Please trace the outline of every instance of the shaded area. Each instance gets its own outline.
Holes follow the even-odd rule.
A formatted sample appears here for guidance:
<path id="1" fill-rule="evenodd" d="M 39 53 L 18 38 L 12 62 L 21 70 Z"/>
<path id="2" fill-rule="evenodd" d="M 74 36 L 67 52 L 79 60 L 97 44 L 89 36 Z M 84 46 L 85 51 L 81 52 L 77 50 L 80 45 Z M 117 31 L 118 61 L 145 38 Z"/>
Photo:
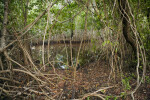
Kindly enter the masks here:
<path id="1" fill-rule="evenodd" d="M 85 40 L 81 41 L 67 40 L 61 40 L 57 41 L 55 40 L 51 40 L 50 43 L 50 45 L 65 44 L 70 44 L 70 42 L 73 46 L 75 44 L 86 43 L 90 43 L 92 41 L 90 40 Z M 43 43 L 43 41 L 39 41 L 38 43 L 33 42 L 32 44 L 33 46 L 38 45 L 42 45 Z M 48 45 L 48 41 L 44 41 L 44 44 L 47 45 Z"/>

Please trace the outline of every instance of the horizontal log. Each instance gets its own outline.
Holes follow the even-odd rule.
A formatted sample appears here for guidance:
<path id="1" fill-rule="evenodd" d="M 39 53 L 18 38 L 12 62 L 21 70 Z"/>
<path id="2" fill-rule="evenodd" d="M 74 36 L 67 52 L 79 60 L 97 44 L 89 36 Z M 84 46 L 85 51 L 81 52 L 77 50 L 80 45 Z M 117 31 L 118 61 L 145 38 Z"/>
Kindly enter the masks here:
<path id="1" fill-rule="evenodd" d="M 61 44 L 70 44 L 70 42 L 73 44 L 80 44 L 81 42 L 84 43 L 88 43 L 92 41 L 90 40 L 82 40 L 84 41 L 77 40 L 79 41 L 71 40 L 73 41 L 69 40 L 61 40 L 57 41 L 55 40 L 51 40 L 50 43 L 50 45 Z M 43 41 L 38 41 L 40 42 L 34 42 L 33 41 L 32 46 L 40 45 L 43 45 Z M 44 45 L 48 45 L 48 41 L 46 41 L 45 40 Z"/>

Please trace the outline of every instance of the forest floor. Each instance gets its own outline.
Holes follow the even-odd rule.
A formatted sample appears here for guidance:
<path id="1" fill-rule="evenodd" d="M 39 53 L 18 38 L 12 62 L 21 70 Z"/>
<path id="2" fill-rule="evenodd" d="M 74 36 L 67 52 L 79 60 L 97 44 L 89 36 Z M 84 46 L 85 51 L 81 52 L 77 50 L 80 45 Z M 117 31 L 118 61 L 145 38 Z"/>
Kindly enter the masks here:
<path id="1" fill-rule="evenodd" d="M 121 75 L 117 68 L 115 70 L 117 71 L 113 72 L 112 70 L 105 61 L 97 61 L 85 65 L 85 66 L 80 68 L 74 73 L 73 69 L 65 69 L 67 70 L 61 69 L 55 69 L 55 71 L 50 68 L 43 72 L 42 72 L 45 76 L 45 78 L 39 76 L 40 79 L 46 82 L 47 81 L 51 81 L 49 82 L 53 84 L 46 84 L 43 86 L 39 86 L 39 85 L 35 80 L 34 82 L 32 78 L 28 79 L 28 75 L 27 75 L 20 73 L 16 73 L 16 80 L 20 80 L 22 82 L 22 86 L 19 86 L 20 89 L 14 91 L 24 91 L 19 93 L 23 93 L 22 97 L 24 98 L 27 93 L 32 94 L 32 96 L 34 92 L 34 99 L 32 97 L 26 98 L 24 99 L 30 100 L 50 100 L 44 95 L 40 94 L 36 92 L 35 91 L 41 91 L 41 87 L 48 95 L 49 96 L 57 100 L 73 100 L 72 98 L 78 99 L 81 100 L 103 100 L 98 97 L 99 95 L 107 100 L 132 100 L 131 96 L 129 95 L 125 95 L 125 93 L 134 89 L 136 85 L 136 73 L 132 74 L 134 73 L 129 72 L 123 73 L 123 78 L 120 77 Z M 150 100 L 150 74 L 148 71 L 146 77 L 146 79 L 145 83 L 142 83 L 142 84 L 139 88 L 134 94 L 135 100 Z M 34 91 L 30 91 L 29 89 L 20 88 L 26 86 L 27 88 L 27 86 L 34 90 Z M 20 97 L 14 97 L 18 100 L 19 100 Z M 28 84 L 32 84 L 31 86 Z M 18 93 L 16 94 L 19 96 Z"/>
<path id="2" fill-rule="evenodd" d="M 52 91 L 53 93 L 58 94 L 55 98 L 59 97 L 60 100 L 63 100 L 75 98 L 76 99 L 81 98 L 87 100 L 101 100 L 101 99 L 93 95 L 99 95 L 103 97 L 107 100 L 132 100 L 131 96 L 129 95 L 127 96 L 123 93 L 126 91 L 131 91 L 136 85 L 136 78 L 132 77 L 131 73 L 126 72 L 124 78 L 124 83 L 122 80 L 120 76 L 122 75 L 117 72 L 111 72 L 111 68 L 103 61 L 98 61 L 96 62 L 95 62 L 88 64 L 82 68 L 81 68 L 75 73 L 74 74 L 73 69 L 68 70 L 56 69 L 56 73 L 62 78 L 56 79 L 58 80 L 51 78 L 52 83 L 53 82 L 56 83 L 58 88 L 57 87 L 57 91 L 55 87 L 54 91 Z M 147 81 L 141 85 L 134 95 L 135 99 L 136 100 L 150 100 L 150 85 L 149 81 Z M 52 74 L 53 74 L 52 70 L 47 73 Z M 76 75 L 76 76 L 75 80 L 73 80 L 74 75 Z M 96 93 L 96 94 L 92 94 L 92 93 Z M 149 75 L 146 76 L 150 76 L 150 73 Z M 100 90 L 101 88 L 101 92 Z"/>

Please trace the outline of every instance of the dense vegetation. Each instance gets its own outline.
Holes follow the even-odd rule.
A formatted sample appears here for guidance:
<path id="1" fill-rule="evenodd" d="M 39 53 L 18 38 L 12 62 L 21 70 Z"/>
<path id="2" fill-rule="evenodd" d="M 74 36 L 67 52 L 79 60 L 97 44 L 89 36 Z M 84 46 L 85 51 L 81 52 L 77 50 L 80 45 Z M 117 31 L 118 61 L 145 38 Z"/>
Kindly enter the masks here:
<path id="1" fill-rule="evenodd" d="M 150 69 L 149 65 L 150 57 L 150 0 L 1 0 L 0 3 L 0 77 L 0 99 L 10 99 L 14 98 L 21 99 L 56 99 L 81 99 L 94 100 L 99 98 L 104 99 L 114 99 L 114 100 L 123 98 L 127 99 L 137 99 L 137 92 L 143 83 L 150 87 L 150 77 L 148 73 Z M 87 79 L 93 77 L 96 81 L 96 77 L 100 77 L 103 70 L 99 70 L 100 65 L 111 72 L 106 73 L 110 74 L 107 78 L 111 84 L 104 87 L 98 85 L 102 83 L 91 83 L 91 87 L 96 85 L 93 90 L 87 89 L 79 89 L 86 86 L 85 81 L 83 86 L 79 83 Z M 66 49 L 59 48 L 57 51 L 61 51 L 67 55 L 63 56 L 57 53 L 55 49 L 51 49 L 53 43 L 58 44 L 66 43 L 69 47 L 64 46 Z M 32 49 L 35 45 L 41 45 L 41 55 L 37 57 L 37 53 L 34 54 Z M 104 92 L 108 89 L 116 87 L 119 86 L 120 90 L 118 94 L 110 92 Z M 89 45 L 84 52 L 82 47 L 86 42 L 90 43 L 90 47 Z M 79 43 L 78 50 L 73 48 L 73 43 Z M 93 76 L 88 69 L 92 69 L 97 75 Z M 67 66 L 66 70 L 58 68 L 63 65 Z M 86 70 L 88 74 L 82 73 L 82 70 Z M 79 76 L 83 74 L 83 80 Z M 44 47 L 48 45 L 48 49 Z M 143 100 L 150 98 L 146 97 Z M 56 52 L 53 55 L 52 52 Z"/>

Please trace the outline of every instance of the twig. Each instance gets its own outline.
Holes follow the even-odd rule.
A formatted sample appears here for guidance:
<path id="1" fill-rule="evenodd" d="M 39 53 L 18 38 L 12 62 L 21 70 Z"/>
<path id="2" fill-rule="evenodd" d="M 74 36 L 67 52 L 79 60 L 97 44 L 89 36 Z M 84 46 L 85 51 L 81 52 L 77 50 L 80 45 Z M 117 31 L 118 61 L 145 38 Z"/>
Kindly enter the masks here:
<path id="1" fill-rule="evenodd" d="M 11 95 L 8 93 L 10 92 L 0 87 L 0 90 L 7 94 L 7 95 Z"/>
<path id="2" fill-rule="evenodd" d="M 20 82 L 10 79 L 4 77 L 0 77 L 1 80 L 11 81 L 18 84 L 22 84 Z"/>
<path id="3" fill-rule="evenodd" d="M 40 95 L 45 95 L 45 93 L 37 91 L 27 87 L 23 87 L 23 89 L 26 89 L 23 91 L 31 91 L 29 92 L 34 93 Z M 47 95 L 49 94 L 48 92 Z"/>
<path id="4" fill-rule="evenodd" d="M 103 100 L 105 100 L 104 96 L 103 98 L 101 94 L 94 93 L 90 93 L 85 95 L 83 95 L 85 96 L 78 100 L 85 100 L 87 97 L 94 96 L 101 98 Z"/>
<path id="5" fill-rule="evenodd" d="M 36 80 L 44 84 L 45 84 L 47 83 L 41 80 L 31 73 L 30 72 L 18 69 L 13 69 L 13 71 L 26 73 L 27 74 L 34 78 Z M 2 73 L 6 73 L 11 71 L 9 70 L 2 70 L 4 71 L 0 71 L 0 75 Z"/>

